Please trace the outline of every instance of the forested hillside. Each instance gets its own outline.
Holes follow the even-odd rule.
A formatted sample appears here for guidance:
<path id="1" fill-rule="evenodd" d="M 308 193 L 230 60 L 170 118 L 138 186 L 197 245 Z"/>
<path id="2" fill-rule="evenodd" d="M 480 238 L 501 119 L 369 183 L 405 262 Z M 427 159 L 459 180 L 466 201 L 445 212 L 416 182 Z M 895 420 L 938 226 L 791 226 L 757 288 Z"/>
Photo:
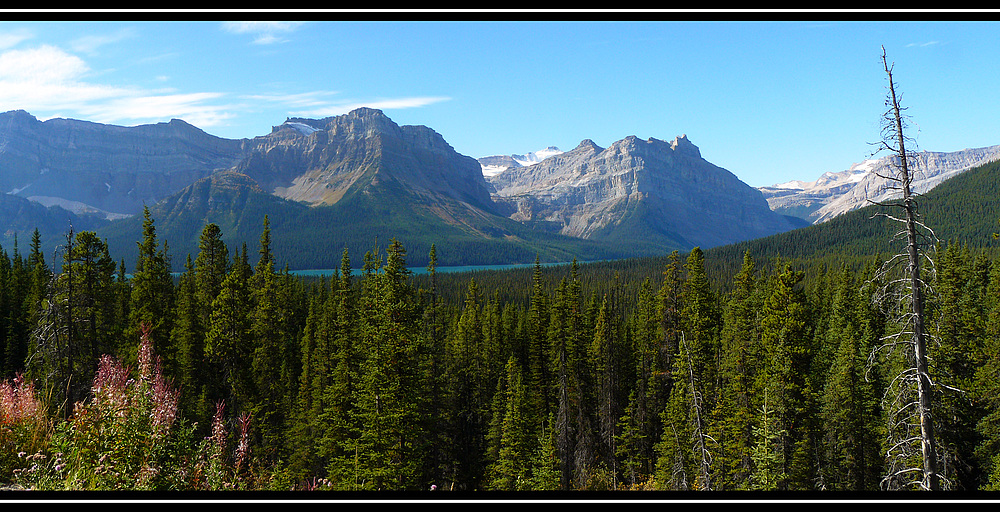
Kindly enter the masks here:
<path id="1" fill-rule="evenodd" d="M 875 228 L 849 261 L 834 265 L 818 243 L 728 248 L 738 257 L 714 253 L 716 265 L 699 249 L 669 257 L 460 275 L 435 273 L 437 246 L 430 246 L 428 275 L 409 275 L 407 248 L 394 239 L 362 255 L 344 251 L 340 268 L 332 278 L 297 278 L 272 254 L 270 220 L 262 218 L 259 245 L 227 247 L 217 224 L 204 226 L 194 255 L 171 254 L 147 209 L 135 267 L 126 275 L 94 232 L 67 233 L 62 261 L 54 268 L 44 260 L 37 235 L 26 251 L 6 247 L 0 257 L 0 335 L 4 341 L 0 395 L 0 479 L 5 485 L 37 489 L 194 490 L 408 490 L 503 491 L 553 490 L 872 491 L 914 488 L 906 478 L 888 478 L 892 407 L 882 399 L 903 363 L 895 352 L 877 349 L 897 327 L 874 301 L 879 252 L 867 249 L 886 233 Z M 1000 483 L 999 376 L 1000 261 L 956 225 L 952 243 L 942 244 L 931 280 L 936 293 L 928 299 L 937 440 L 945 488 L 962 491 L 993 489 Z M 970 195 L 996 185 L 995 170 L 968 174 L 983 180 L 954 196 L 967 209 Z M 922 205 L 929 223 L 948 234 L 948 208 L 933 205 L 930 195 Z M 833 240 L 840 231 L 832 224 L 800 231 Z M 963 229 L 996 212 L 965 216 Z M 183 264 L 180 279 L 171 278 L 169 261 Z M 815 253 L 791 253 L 791 246 L 812 247 Z M 947 183 L 933 193 L 949 198 Z"/>

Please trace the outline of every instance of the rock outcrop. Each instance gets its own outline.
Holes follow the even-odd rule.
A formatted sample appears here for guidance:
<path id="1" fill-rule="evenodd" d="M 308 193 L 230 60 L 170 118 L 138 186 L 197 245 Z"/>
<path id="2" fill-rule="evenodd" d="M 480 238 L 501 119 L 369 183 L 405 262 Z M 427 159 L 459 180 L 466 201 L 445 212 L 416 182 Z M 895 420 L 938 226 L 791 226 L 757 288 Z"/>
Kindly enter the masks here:
<path id="1" fill-rule="evenodd" d="M 315 206 L 335 204 L 347 195 L 385 186 L 398 186 L 431 202 L 444 197 L 491 211 L 492 203 L 479 163 L 474 159 L 457 153 L 437 132 L 424 126 L 398 126 L 377 109 L 361 108 L 344 115 L 317 120 L 293 119 L 273 128 L 272 134 L 252 139 L 250 155 L 234 169 L 252 178 L 266 190 L 281 197 Z"/>
<path id="2" fill-rule="evenodd" d="M 657 238 L 678 248 L 709 247 L 772 234 L 797 227 L 788 219 L 771 211 L 760 192 L 740 181 L 735 175 L 703 159 L 698 148 L 683 135 L 669 142 L 651 138 L 645 141 L 630 135 L 605 149 L 586 139 L 572 150 L 546 159 L 534 165 L 509 169 L 489 178 L 494 190 L 494 199 L 512 219 L 542 225 L 566 235 L 592 239 L 625 239 L 626 233 L 637 240 Z"/>

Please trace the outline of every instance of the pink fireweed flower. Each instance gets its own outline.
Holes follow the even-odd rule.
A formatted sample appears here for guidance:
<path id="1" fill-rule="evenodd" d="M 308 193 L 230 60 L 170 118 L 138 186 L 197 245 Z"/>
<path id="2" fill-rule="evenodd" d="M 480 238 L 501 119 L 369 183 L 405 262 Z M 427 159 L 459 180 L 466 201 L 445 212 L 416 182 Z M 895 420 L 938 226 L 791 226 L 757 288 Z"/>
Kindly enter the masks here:
<path id="1" fill-rule="evenodd" d="M 250 431 L 251 415 L 248 413 L 244 413 L 239 417 L 240 431 L 240 438 L 236 450 L 235 458 L 237 471 L 249 460 L 250 450 Z"/>
<path id="2" fill-rule="evenodd" d="M 36 396 L 33 383 L 25 381 L 23 375 L 17 374 L 13 380 L 0 382 L 0 424 L 7 424 L 20 423 L 26 420 L 38 420 L 42 418 L 43 410 L 40 402 Z"/>

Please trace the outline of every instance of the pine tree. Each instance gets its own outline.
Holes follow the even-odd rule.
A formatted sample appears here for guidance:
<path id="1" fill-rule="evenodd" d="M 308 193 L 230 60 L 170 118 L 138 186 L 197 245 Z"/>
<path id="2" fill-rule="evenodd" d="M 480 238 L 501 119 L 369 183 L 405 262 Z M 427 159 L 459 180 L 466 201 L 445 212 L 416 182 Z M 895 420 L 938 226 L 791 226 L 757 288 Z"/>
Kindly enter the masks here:
<path id="1" fill-rule="evenodd" d="M 650 281 L 646 279 L 641 284 L 633 313 L 629 318 L 630 324 L 632 350 L 635 354 L 634 389 L 627 412 L 631 416 L 625 424 L 639 431 L 628 435 L 631 445 L 627 449 L 631 460 L 627 469 L 631 474 L 627 478 L 633 484 L 644 481 L 655 471 L 655 447 L 661 431 L 661 414 L 666 404 L 665 390 L 657 388 L 659 384 L 667 382 L 669 378 L 662 374 L 665 369 L 657 367 L 660 351 L 659 320 L 656 296 L 653 293 Z"/>
<path id="2" fill-rule="evenodd" d="M 625 385 L 627 357 L 622 335 L 616 321 L 617 314 L 613 310 L 609 300 L 606 296 L 602 301 L 596 319 L 592 344 L 590 346 L 590 357 L 594 365 L 595 387 L 594 397 L 596 410 L 597 456 L 597 467 L 606 472 L 610 478 L 610 488 L 617 488 L 618 462 L 616 455 L 617 450 L 618 420 L 624 412 L 627 396 L 623 396 L 627 389 Z"/>
<path id="3" fill-rule="evenodd" d="M 529 489 L 531 470 L 531 453 L 537 441 L 530 437 L 531 431 L 528 427 L 526 391 L 518 362 L 512 356 L 506 364 L 507 376 L 495 395 L 496 411 L 494 421 L 498 426 L 498 433 L 495 448 L 497 455 L 489 470 L 487 488 L 500 491 L 520 491 Z"/>
<path id="4" fill-rule="evenodd" d="M 761 313 L 761 340 L 766 352 L 768 362 L 761 376 L 765 382 L 759 387 L 768 389 L 773 398 L 773 417 L 776 427 L 770 431 L 779 438 L 784 466 L 780 472 L 789 480 L 778 483 L 779 489 L 794 490 L 811 489 L 813 481 L 814 457 L 810 451 L 814 445 L 813 434 L 806 423 L 806 418 L 811 406 L 812 392 L 808 385 L 812 351 L 807 322 L 807 304 L 803 291 L 797 286 L 803 278 L 802 271 L 794 271 L 785 263 L 779 273 L 771 277 Z"/>
<path id="5" fill-rule="evenodd" d="M 532 397 L 533 409 L 531 416 L 536 419 L 539 426 L 553 409 L 553 400 L 551 392 L 553 382 L 549 362 L 549 354 L 548 337 L 550 316 L 549 307 L 549 299 L 543 287 L 541 266 L 537 255 L 532 276 L 532 289 L 526 322 L 526 341 L 528 357 L 530 388 Z"/>
<path id="6" fill-rule="evenodd" d="M 833 299 L 830 326 L 826 335 L 837 347 L 822 393 L 819 415 L 822 426 L 820 488 L 835 491 L 866 491 L 877 490 L 881 472 L 881 457 L 877 435 L 877 422 L 880 416 L 876 392 L 866 374 L 867 356 L 877 337 L 868 318 L 868 305 L 850 271 L 845 268 L 840 273 Z"/>
<path id="7" fill-rule="evenodd" d="M 137 243 L 138 253 L 132 279 L 130 315 L 127 340 L 137 340 L 141 338 L 139 330 L 141 325 L 149 325 L 149 336 L 152 341 L 154 352 L 162 355 L 165 375 L 173 376 L 175 363 L 173 359 L 174 350 L 169 345 L 173 304 L 173 285 L 170 262 L 167 252 L 167 244 L 160 245 L 157 239 L 155 225 L 148 207 L 144 207 L 143 216 L 143 239 Z M 126 361 L 135 362 L 137 346 L 131 345 L 124 348 L 122 354 Z"/>
<path id="8" fill-rule="evenodd" d="M 209 373 L 213 378 L 210 388 L 209 400 L 214 403 L 221 401 L 226 402 L 226 409 L 234 417 L 251 412 L 255 397 L 254 380 L 250 372 L 253 353 L 250 319 L 247 313 L 252 307 L 252 294 L 249 288 L 251 269 L 247 259 L 246 244 L 235 254 L 231 270 L 222 284 L 219 294 L 212 303 L 210 319 L 205 342 L 205 357 L 209 365 Z"/>
<path id="9" fill-rule="evenodd" d="M 215 223 L 210 223 L 203 228 L 199 238 L 199 252 L 195 260 L 196 283 L 198 303 L 203 307 L 203 324 L 207 325 L 211 311 L 210 306 L 217 296 L 228 273 L 230 264 L 228 249 L 222 239 L 221 229 Z"/>
<path id="10" fill-rule="evenodd" d="M 424 466 L 420 453 L 414 450 L 415 442 L 424 434 L 419 430 L 424 395 L 414 372 L 417 362 L 414 358 L 418 332 L 415 328 L 414 293 L 408 282 L 408 271 L 405 266 L 405 250 L 395 238 L 388 246 L 386 264 L 380 269 L 368 265 L 375 262 L 374 254 L 366 257 L 366 274 L 361 304 L 364 311 L 360 329 L 363 350 L 355 394 L 353 423 L 359 430 L 349 446 L 347 455 L 335 462 L 341 474 L 352 474 L 352 480 L 338 482 L 338 487 L 345 489 L 386 490 L 416 489 L 422 485 L 418 469 Z"/>
<path id="11" fill-rule="evenodd" d="M 980 488 L 989 491 L 1000 490 L 1000 298 L 1000 265 L 995 260 L 990 273 L 986 297 L 987 320 L 984 335 L 984 353 L 983 362 L 976 370 L 973 398 L 982 405 L 983 412 L 976 425 L 976 431 L 981 436 L 976 448 L 976 458 L 983 472 Z"/>
<path id="12" fill-rule="evenodd" d="M 453 335 L 449 338 L 445 350 L 446 371 L 448 386 L 445 391 L 449 410 L 448 431 L 448 459 L 452 462 L 446 476 L 459 488 L 474 489 L 483 475 L 485 448 L 483 442 L 488 422 L 488 414 L 484 409 L 489 406 L 491 393 L 486 392 L 486 371 L 485 367 L 481 299 L 475 279 L 470 279 L 463 308 L 455 325 Z"/>
<path id="13" fill-rule="evenodd" d="M 265 215 L 263 231 L 260 239 L 259 258 L 251 279 L 252 309 L 249 313 L 250 318 L 251 368 L 255 388 L 254 415 L 262 437 L 262 447 L 270 452 L 268 457 L 275 461 L 279 454 L 274 452 L 283 445 L 284 420 L 285 414 L 282 401 L 285 391 L 282 378 L 284 325 L 287 315 L 283 305 L 276 302 L 279 292 L 273 257 L 270 246 L 271 238 L 269 217 Z"/>
<path id="14" fill-rule="evenodd" d="M 33 348 L 29 340 L 31 331 L 38 324 L 42 308 L 42 301 L 45 297 L 52 277 L 52 271 L 46 263 L 41 247 L 40 233 L 37 228 L 33 232 L 28 259 L 23 261 L 18 253 L 15 236 L 14 255 L 10 260 L 5 252 L 2 257 L 9 269 L 4 285 L 8 307 L 5 334 L 8 340 L 7 350 L 4 355 L 8 371 L 23 371 Z"/>
<path id="15" fill-rule="evenodd" d="M 756 264 L 748 250 L 744 255 L 742 267 L 734 279 L 733 288 L 727 303 L 721 335 L 720 383 L 719 398 L 713 413 L 713 434 L 719 444 L 719 452 L 716 456 L 716 488 L 722 490 L 745 488 L 752 468 L 751 451 L 753 428 L 763 392 L 755 386 L 758 382 L 757 375 L 765 363 L 758 331 L 757 314 L 762 307 L 756 272 Z"/>
<path id="16" fill-rule="evenodd" d="M 75 237 L 71 228 L 68 234 L 62 269 L 49 291 L 45 303 L 47 307 L 42 312 L 33 335 L 35 346 L 33 351 L 32 374 L 52 385 L 56 395 L 54 403 L 63 403 L 65 415 L 87 392 L 87 383 L 93 379 L 99 356 L 113 352 L 112 340 L 108 334 L 117 320 L 114 316 L 114 292 L 113 287 L 115 264 L 108 252 L 107 244 L 91 231 L 80 232 Z"/>
<path id="17" fill-rule="evenodd" d="M 203 414 L 208 408 L 208 404 L 204 404 L 205 394 L 203 375 L 207 368 L 203 365 L 205 328 L 202 322 L 202 309 L 198 301 L 195 270 L 192 258 L 188 254 L 185 265 L 185 272 L 180 276 L 176 293 L 173 329 L 171 333 L 171 344 L 176 350 L 176 382 L 185 392 L 180 395 L 180 408 L 188 418 L 205 421 L 209 418 Z"/>

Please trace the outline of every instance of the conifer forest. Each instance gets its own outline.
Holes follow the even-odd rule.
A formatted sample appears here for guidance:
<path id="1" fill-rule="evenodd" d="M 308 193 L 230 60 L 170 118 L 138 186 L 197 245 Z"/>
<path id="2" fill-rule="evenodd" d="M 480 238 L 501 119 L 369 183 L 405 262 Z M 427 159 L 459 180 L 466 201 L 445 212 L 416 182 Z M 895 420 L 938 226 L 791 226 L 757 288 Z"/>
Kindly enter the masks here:
<path id="1" fill-rule="evenodd" d="M 327 277 L 298 277 L 273 259 L 266 216 L 258 247 L 227 248 L 216 224 L 203 227 L 198 254 L 187 255 L 178 276 L 166 241 L 159 240 L 147 209 L 136 268 L 128 270 L 108 257 L 108 246 L 92 232 L 68 232 L 57 262 L 42 255 L 37 232 L 24 255 L 18 245 L 0 252 L 0 370 L 0 481 L 7 488 L 50 490 L 217 490 L 444 491 L 894 491 L 926 488 L 915 387 L 908 385 L 912 356 L 899 337 L 908 322 L 878 298 L 895 282 L 874 257 L 849 263 L 753 257 L 748 249 L 734 270 L 711 272 L 701 249 L 661 258 L 535 268 L 519 272 L 439 274 L 433 245 L 426 275 L 407 270 L 405 247 L 396 239 L 359 257 L 344 251 L 340 268 Z M 926 325 L 935 480 L 942 490 L 981 491 L 1000 487 L 1000 262 L 988 251 L 939 242 L 927 274 Z"/>

